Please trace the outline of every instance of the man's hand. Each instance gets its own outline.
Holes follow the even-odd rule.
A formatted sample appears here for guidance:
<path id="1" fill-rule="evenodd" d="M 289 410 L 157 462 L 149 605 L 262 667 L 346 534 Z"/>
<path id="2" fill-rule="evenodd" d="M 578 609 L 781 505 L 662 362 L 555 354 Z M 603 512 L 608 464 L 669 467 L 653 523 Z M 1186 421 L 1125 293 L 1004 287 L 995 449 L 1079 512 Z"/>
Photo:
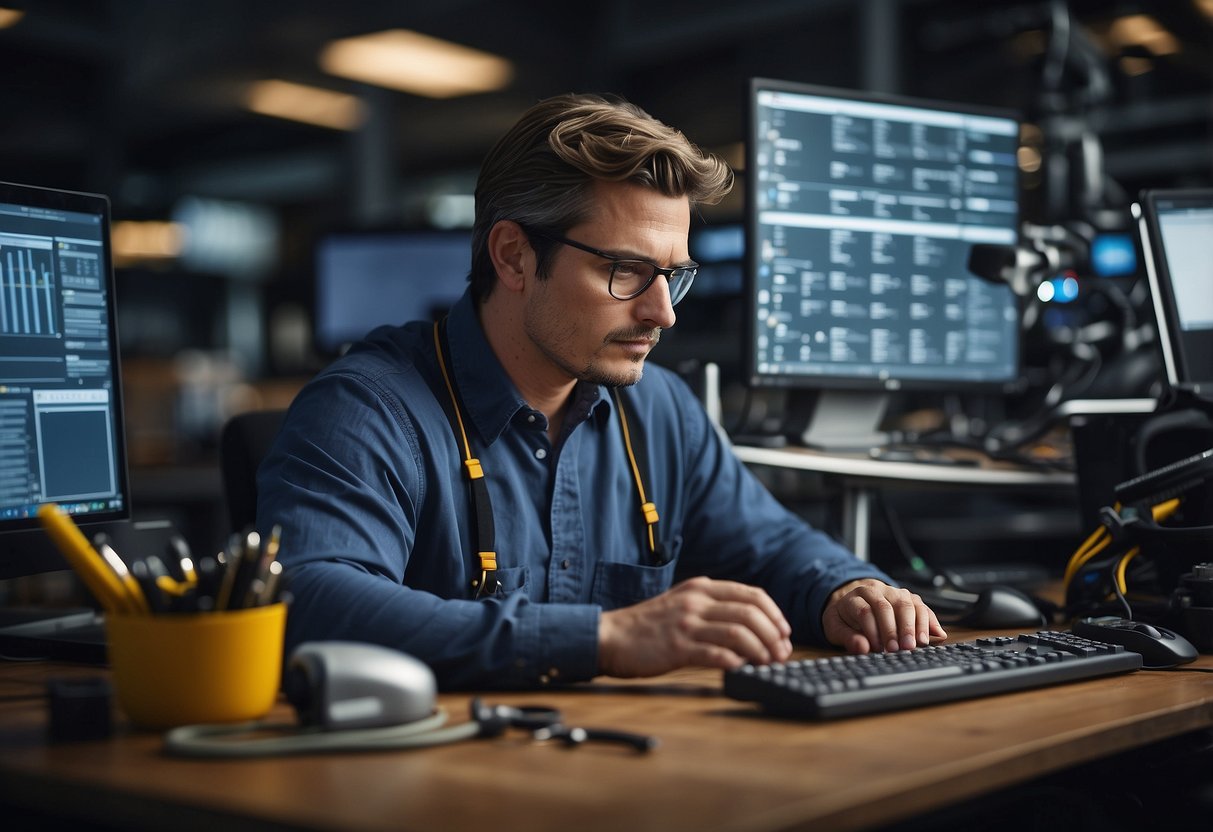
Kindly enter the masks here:
<path id="1" fill-rule="evenodd" d="M 695 577 L 676 585 L 665 593 L 629 607 L 602 613 L 599 629 L 599 670 L 604 674 L 620 677 L 653 676 L 684 666 L 733 668 L 748 662 L 763 663 L 786 660 L 791 655 L 790 626 L 775 603 L 763 590 L 734 582 Z"/>
<path id="2" fill-rule="evenodd" d="M 929 645 L 931 639 L 940 640 L 947 636 L 936 616 L 917 595 L 905 589 L 895 588 L 875 579 L 862 579 L 845 584 L 832 593 L 826 604 L 822 618 L 824 632 L 828 641 L 852 653 L 864 654 L 869 652 L 892 651 Z"/>

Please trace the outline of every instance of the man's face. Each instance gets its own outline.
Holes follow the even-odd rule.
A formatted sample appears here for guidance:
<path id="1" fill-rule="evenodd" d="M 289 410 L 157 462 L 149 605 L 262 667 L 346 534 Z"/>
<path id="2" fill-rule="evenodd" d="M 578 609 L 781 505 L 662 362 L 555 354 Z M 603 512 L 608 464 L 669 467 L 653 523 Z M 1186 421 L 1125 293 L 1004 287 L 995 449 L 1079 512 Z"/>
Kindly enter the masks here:
<path id="1" fill-rule="evenodd" d="M 570 246 L 558 244 L 545 280 L 533 280 L 525 308 L 525 334 L 550 363 L 567 377 L 612 386 L 636 384 L 642 374 L 644 360 L 659 339 L 661 330 L 675 323 L 667 279 L 659 274 L 647 290 L 631 300 L 619 301 L 608 292 L 611 261 Z M 672 198 L 636 184 L 597 182 L 591 194 L 594 202 L 590 220 L 566 230 L 564 237 L 621 258 L 646 260 L 663 267 L 688 264 L 689 202 L 686 197 Z"/>

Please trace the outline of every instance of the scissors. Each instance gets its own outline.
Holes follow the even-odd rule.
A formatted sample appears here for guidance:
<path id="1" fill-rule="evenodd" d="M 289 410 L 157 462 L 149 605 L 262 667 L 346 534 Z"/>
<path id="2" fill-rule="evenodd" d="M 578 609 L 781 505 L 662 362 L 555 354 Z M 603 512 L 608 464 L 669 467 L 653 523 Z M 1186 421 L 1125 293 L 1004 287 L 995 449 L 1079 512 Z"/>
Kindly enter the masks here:
<path id="1" fill-rule="evenodd" d="M 657 747 L 658 741 L 655 737 L 610 729 L 565 726 L 560 710 L 551 707 L 531 705 L 517 706 L 485 704 L 480 698 L 473 698 L 470 704 L 471 718 L 480 725 L 481 737 L 498 737 L 511 727 L 530 731 L 535 741 L 562 740 L 566 746 L 573 747 L 592 741 L 622 744 L 644 753 Z"/>

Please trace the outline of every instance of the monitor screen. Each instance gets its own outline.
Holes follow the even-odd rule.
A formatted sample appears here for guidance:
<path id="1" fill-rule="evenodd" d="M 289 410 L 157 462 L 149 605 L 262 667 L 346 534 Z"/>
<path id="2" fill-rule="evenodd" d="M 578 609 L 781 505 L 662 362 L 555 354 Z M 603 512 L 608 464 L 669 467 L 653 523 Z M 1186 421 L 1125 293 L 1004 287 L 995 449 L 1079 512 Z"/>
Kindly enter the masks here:
<path id="1" fill-rule="evenodd" d="M 109 209 L 106 197 L 0 183 L 0 483 L 0 578 L 67 567 L 40 530 L 35 512 L 42 503 L 56 502 L 82 524 L 129 519 L 129 509 L 113 275 L 109 242 Z"/>
<path id="2" fill-rule="evenodd" d="M 471 231 L 392 230 L 388 231 L 345 231 L 328 233 L 320 238 L 315 249 L 316 287 L 315 332 L 318 349 L 327 354 L 335 354 L 379 325 L 405 323 L 415 320 L 432 320 L 444 313 L 465 291 L 471 264 Z"/>
<path id="3" fill-rule="evenodd" d="M 1020 362 L 1018 301 L 1010 287 L 985 282 L 967 271 L 969 248 L 976 243 L 1016 245 L 1019 225 L 1018 119 L 1007 112 L 754 79 L 750 87 L 747 186 L 748 377 L 751 384 L 830 390 L 884 392 L 910 388 L 951 391 L 963 386 L 1001 386 L 1017 380 Z M 859 395 L 852 401 L 879 403 L 880 397 Z"/>
<path id="4" fill-rule="evenodd" d="M 1169 386 L 1188 390 L 1206 398 L 1213 389 L 1213 259 L 1210 255 L 1210 241 L 1213 237 L 1213 189 L 1145 191 L 1134 209 L 1139 224 L 1143 253 L 1155 308 L 1164 368 Z"/>

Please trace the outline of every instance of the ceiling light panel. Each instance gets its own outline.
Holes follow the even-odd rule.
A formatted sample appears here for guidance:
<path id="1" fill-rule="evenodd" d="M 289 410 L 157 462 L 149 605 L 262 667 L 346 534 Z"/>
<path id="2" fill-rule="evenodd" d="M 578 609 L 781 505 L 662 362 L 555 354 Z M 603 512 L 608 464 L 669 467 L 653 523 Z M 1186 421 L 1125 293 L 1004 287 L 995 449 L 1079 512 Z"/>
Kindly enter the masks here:
<path id="1" fill-rule="evenodd" d="M 249 109 L 262 114 L 340 130 L 353 130 L 360 126 L 364 118 L 364 108 L 360 99 L 352 95 L 281 80 L 265 80 L 250 84 L 245 102 Z"/>
<path id="2" fill-rule="evenodd" d="M 396 29 L 331 42 L 321 53 L 320 64 L 325 71 L 341 77 L 432 98 L 447 98 L 502 89 L 512 81 L 513 68 L 510 62 L 491 54 L 408 30 Z"/>

